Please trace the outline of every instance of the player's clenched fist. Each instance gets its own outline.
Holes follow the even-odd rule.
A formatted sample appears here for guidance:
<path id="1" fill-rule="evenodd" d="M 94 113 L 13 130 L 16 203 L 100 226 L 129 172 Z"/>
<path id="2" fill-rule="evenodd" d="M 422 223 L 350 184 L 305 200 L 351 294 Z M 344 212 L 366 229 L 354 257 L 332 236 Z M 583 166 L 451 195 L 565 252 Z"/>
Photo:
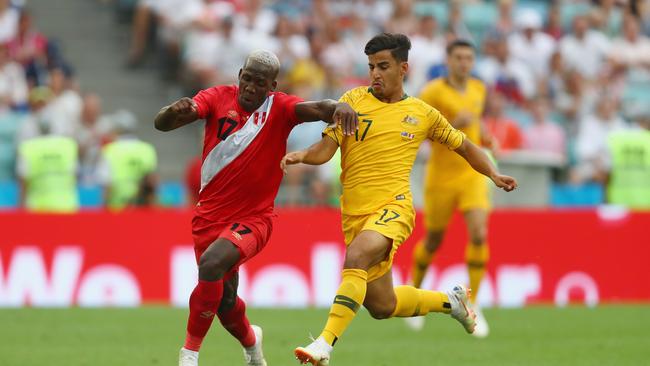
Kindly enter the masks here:
<path id="1" fill-rule="evenodd" d="M 512 177 L 504 175 L 496 175 L 490 178 L 492 179 L 492 180 L 497 187 L 501 188 L 507 192 L 513 191 L 513 190 L 517 188 L 518 185 L 516 179 Z"/>
<path id="2" fill-rule="evenodd" d="M 297 152 L 292 152 L 288 153 L 282 158 L 281 163 L 281 168 L 284 172 L 286 175 L 287 171 L 287 166 L 289 165 L 293 165 L 298 164 L 303 162 L 305 154 L 306 154 L 305 151 L 295 151 Z"/>
<path id="3" fill-rule="evenodd" d="M 179 115 L 186 115 L 197 112 L 197 106 L 193 99 L 186 97 L 184 97 L 174 103 L 170 106 L 171 111 Z"/>
<path id="4" fill-rule="evenodd" d="M 358 127 L 358 121 L 357 114 L 352 108 L 349 104 L 341 102 L 337 104 L 336 108 L 333 114 L 333 119 L 335 123 L 340 124 L 344 135 L 353 135 Z"/>

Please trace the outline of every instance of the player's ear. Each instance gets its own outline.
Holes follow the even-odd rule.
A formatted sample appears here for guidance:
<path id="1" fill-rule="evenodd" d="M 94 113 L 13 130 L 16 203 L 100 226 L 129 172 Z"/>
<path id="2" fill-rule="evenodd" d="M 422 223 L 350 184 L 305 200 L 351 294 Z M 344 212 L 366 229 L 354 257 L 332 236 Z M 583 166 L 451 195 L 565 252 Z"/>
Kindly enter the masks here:
<path id="1" fill-rule="evenodd" d="M 238 80 L 241 79 L 241 75 L 243 71 L 244 70 L 240 68 L 238 74 Z"/>
<path id="2" fill-rule="evenodd" d="M 401 70 L 400 71 L 401 76 L 405 76 L 407 74 L 409 67 L 409 66 L 408 62 L 401 62 L 400 67 Z"/>
<path id="3" fill-rule="evenodd" d="M 277 87 L 278 83 L 277 80 L 273 80 L 271 84 L 271 91 L 275 91 Z"/>

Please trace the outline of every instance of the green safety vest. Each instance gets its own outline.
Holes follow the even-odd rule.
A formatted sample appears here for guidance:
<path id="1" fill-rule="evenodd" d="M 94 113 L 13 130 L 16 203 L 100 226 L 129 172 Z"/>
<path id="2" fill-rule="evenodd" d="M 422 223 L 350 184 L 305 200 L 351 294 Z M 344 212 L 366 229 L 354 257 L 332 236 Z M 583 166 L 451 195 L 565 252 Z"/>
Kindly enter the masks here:
<path id="1" fill-rule="evenodd" d="M 116 209 L 121 209 L 133 202 L 139 192 L 139 188 L 143 177 L 152 172 L 156 169 L 157 161 L 156 153 L 154 147 L 149 143 L 135 139 L 125 139 L 116 141 L 106 145 L 103 149 L 103 156 L 107 163 L 110 170 L 110 194 L 107 198 L 107 204 L 109 208 Z"/>
<path id="2" fill-rule="evenodd" d="M 650 208 L 650 131 L 644 130 L 636 130 L 634 131 L 621 131 L 611 135 L 608 142 L 612 159 L 611 171 L 607 194 L 609 203 L 622 205 L 633 208 Z"/>
<path id="3" fill-rule="evenodd" d="M 26 173 L 24 177 L 26 188 L 25 197 L 27 210 L 43 212 L 73 212 L 78 210 L 79 206 L 76 177 L 78 160 L 78 147 L 74 139 L 66 137 L 54 136 L 45 136 L 27 140 L 19 145 L 18 153 L 26 166 Z"/>

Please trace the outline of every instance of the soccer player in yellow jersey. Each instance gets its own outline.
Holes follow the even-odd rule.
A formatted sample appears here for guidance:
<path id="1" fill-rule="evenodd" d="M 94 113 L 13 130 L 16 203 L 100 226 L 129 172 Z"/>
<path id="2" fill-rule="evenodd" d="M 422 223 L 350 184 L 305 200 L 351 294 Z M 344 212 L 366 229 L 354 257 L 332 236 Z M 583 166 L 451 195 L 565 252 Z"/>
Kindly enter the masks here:
<path id="1" fill-rule="evenodd" d="M 339 123 L 327 128 L 321 141 L 302 151 L 289 153 L 283 158 L 282 165 L 302 163 L 316 165 L 329 161 L 340 146 L 343 192 L 341 200 L 344 237 L 347 246 L 341 283 L 333 302 L 324 330 L 309 346 L 296 348 L 294 352 L 300 362 L 315 365 L 328 365 L 333 346 L 351 322 L 360 306 L 364 305 L 373 318 L 410 317 L 434 312 L 447 313 L 460 322 L 468 333 L 474 332 L 475 323 L 473 311 L 468 307 L 468 289 L 458 285 L 448 293 L 418 289 L 412 286 L 393 287 L 391 267 L 393 257 L 398 247 L 408 238 L 414 226 L 415 212 L 413 208 L 409 182 L 410 173 L 419 146 L 424 139 L 431 139 L 460 154 L 478 171 L 492 178 L 496 185 L 508 191 L 517 187 L 515 179 L 499 174 L 484 152 L 468 140 L 463 133 L 453 128 L 439 112 L 419 99 L 406 95 L 403 90 L 403 79 L 408 69 L 409 40 L 405 35 L 384 33 L 376 36 L 366 44 L 365 53 L 368 57 L 371 86 L 355 88 L 344 94 L 341 100 L 351 105 L 358 115 L 359 125 L 356 131 L 344 130 Z"/>
<path id="2" fill-rule="evenodd" d="M 455 209 L 459 210 L 463 213 L 470 240 L 466 248 L 465 257 L 469 274 L 469 284 L 472 291 L 470 299 L 477 316 L 477 325 L 473 335 L 479 337 L 487 336 L 489 329 L 480 309 L 476 304 L 476 298 L 489 255 L 486 241 L 487 221 L 489 205 L 489 187 L 484 176 L 472 169 L 461 157 L 438 144 L 434 144 L 427 168 L 425 183 L 425 204 L 424 208 L 427 233 L 425 238 L 417 244 L 413 254 L 412 282 L 415 287 L 420 287 L 427 269 L 432 261 L 435 252 L 441 244 L 446 228 Z M 447 45 L 447 58 L 448 76 L 430 81 L 423 89 L 419 98 L 438 110 L 456 128 L 464 132 L 468 140 L 481 145 L 481 118 L 486 97 L 486 88 L 480 80 L 471 77 L 475 57 L 473 45 L 463 40 L 456 40 Z M 424 318 L 407 319 L 408 324 L 415 329 L 421 328 L 424 323 Z"/>

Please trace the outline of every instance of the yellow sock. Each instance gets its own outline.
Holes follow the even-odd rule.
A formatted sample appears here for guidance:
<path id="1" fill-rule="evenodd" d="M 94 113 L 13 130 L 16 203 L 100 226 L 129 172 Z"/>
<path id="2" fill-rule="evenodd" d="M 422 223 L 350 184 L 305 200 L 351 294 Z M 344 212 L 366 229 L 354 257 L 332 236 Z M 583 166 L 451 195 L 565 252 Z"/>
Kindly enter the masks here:
<path id="1" fill-rule="evenodd" d="M 418 242 L 414 250 L 413 255 L 412 277 L 413 285 L 418 288 L 421 287 L 422 282 L 428 268 L 433 258 L 433 253 L 430 253 L 426 250 L 423 239 L 422 241 Z"/>
<path id="2" fill-rule="evenodd" d="M 397 300 L 396 307 L 392 315 L 394 317 L 410 317 L 424 315 L 431 312 L 451 313 L 451 306 L 447 295 L 443 292 L 418 289 L 412 286 L 398 286 L 394 289 Z"/>
<path id="3" fill-rule="evenodd" d="M 364 301 L 367 288 L 367 272 L 359 269 L 344 269 L 342 272 L 342 281 L 330 310 L 327 322 L 321 335 L 329 345 L 333 345 L 336 341 L 343 333 L 355 316 L 359 308 Z"/>
<path id="4" fill-rule="evenodd" d="M 479 289 L 480 284 L 484 276 L 486 269 L 486 265 L 489 258 L 489 249 L 487 243 L 483 243 L 479 245 L 469 243 L 466 248 L 466 262 L 468 266 L 468 270 L 471 290 L 470 302 L 475 303 Z"/>

